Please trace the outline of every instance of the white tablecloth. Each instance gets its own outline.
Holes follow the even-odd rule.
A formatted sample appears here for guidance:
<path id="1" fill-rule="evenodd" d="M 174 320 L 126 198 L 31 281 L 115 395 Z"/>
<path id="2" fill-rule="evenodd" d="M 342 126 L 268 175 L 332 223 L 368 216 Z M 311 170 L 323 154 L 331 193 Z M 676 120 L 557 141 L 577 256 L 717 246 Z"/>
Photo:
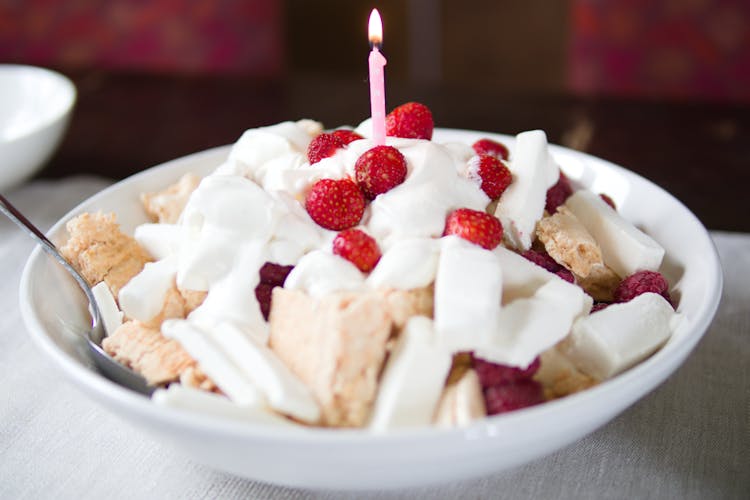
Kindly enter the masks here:
<path id="1" fill-rule="evenodd" d="M 750 497 L 750 235 L 714 232 L 713 237 L 720 252 L 725 272 L 724 298 L 714 324 L 685 364 L 663 385 L 600 430 L 561 451 L 521 467 L 480 479 L 431 488 L 358 494 L 357 498 L 570 498 L 583 499 L 626 498 L 693 499 Z M 21 271 L 34 243 L 2 216 L 0 220 L 0 392 L 0 498 L 280 498 L 351 499 L 352 493 L 288 489 L 240 479 L 196 464 L 148 437 L 82 395 L 48 363 L 28 337 L 18 309 L 18 286 Z M 7 197 L 44 230 L 81 200 L 102 188 L 107 182 L 90 178 L 59 181 L 37 181 L 10 192 Z"/>

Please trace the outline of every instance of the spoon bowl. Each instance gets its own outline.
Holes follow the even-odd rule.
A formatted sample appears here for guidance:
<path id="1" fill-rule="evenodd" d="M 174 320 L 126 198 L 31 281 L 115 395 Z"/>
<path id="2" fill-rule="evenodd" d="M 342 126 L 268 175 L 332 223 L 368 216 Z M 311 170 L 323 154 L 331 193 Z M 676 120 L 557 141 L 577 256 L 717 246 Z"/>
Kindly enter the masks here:
<path id="1" fill-rule="evenodd" d="M 107 334 L 93 291 L 86 280 L 70 262 L 61 254 L 59 250 L 44 234 L 0 193 L 0 209 L 6 216 L 40 244 L 43 250 L 52 257 L 71 275 L 85 295 L 88 302 L 88 309 L 91 316 L 91 326 L 84 336 L 94 364 L 101 373 L 111 380 L 123 386 L 148 396 L 153 392 L 154 388 L 148 385 L 144 378 L 113 359 L 104 350 L 100 345 Z"/>

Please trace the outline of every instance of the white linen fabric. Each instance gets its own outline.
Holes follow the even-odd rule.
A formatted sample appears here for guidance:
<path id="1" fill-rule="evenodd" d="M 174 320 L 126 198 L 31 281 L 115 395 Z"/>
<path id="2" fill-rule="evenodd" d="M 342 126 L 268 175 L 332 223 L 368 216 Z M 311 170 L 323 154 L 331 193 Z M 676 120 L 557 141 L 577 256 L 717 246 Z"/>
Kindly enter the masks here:
<path id="1" fill-rule="evenodd" d="M 712 232 L 725 270 L 724 297 L 715 321 L 685 364 L 664 384 L 600 430 L 555 454 L 514 469 L 475 480 L 418 489 L 360 493 L 290 489 L 242 479 L 199 465 L 160 444 L 90 400 L 60 376 L 29 339 L 18 309 L 18 287 L 22 267 L 35 244 L 4 217 L 0 217 L 0 350 L 0 498 L 128 498 L 261 498 L 266 499 L 425 498 L 509 498 L 560 499 L 656 498 L 665 499 L 747 498 L 750 489 L 750 234 Z M 34 181 L 6 194 L 9 199 L 44 231 L 80 201 L 109 184 L 106 180 L 90 178 L 74 178 L 57 181 Z"/>

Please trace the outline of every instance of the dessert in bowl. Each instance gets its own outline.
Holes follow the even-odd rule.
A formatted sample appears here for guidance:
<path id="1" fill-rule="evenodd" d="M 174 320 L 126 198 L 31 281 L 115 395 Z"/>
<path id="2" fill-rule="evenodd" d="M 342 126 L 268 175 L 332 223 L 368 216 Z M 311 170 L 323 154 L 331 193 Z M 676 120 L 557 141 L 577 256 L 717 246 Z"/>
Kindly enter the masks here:
<path id="1" fill-rule="evenodd" d="M 477 475 L 522 463 L 557 449 L 594 430 L 659 384 L 682 362 L 706 329 L 717 307 L 722 280 L 716 255 L 705 229 L 685 207 L 661 189 L 630 172 L 587 155 L 548 145 L 541 131 L 510 137 L 470 131 L 436 130 L 432 140 L 388 138 L 403 159 L 386 154 L 387 175 L 367 175 L 374 146 L 367 138 L 343 144 L 327 139 L 315 123 L 304 121 L 248 131 L 232 148 L 222 148 L 179 159 L 126 180 L 84 202 L 51 230 L 52 237 L 67 246 L 72 261 L 96 274 L 98 252 L 92 252 L 90 231 L 110 234 L 113 222 L 97 212 L 114 212 L 119 224 L 115 254 L 129 257 L 107 263 L 104 281 L 129 321 L 113 330 L 107 350 L 157 384 L 170 385 L 149 399 L 112 384 L 91 369 L 73 334 L 86 324 L 85 314 L 68 293 L 48 293 L 69 286 L 37 252 L 26 267 L 21 292 L 25 320 L 44 350 L 90 395 L 207 464 L 250 478 L 296 486 L 355 488 L 416 485 Z M 510 146 L 510 185 L 505 180 L 504 161 L 489 161 L 470 146 L 487 137 Z M 544 213 L 549 189 L 562 183 L 557 164 L 578 190 Z M 349 181 L 339 202 L 326 201 L 336 181 Z M 138 350 L 144 337 L 160 339 L 156 349 Z M 267 275 L 289 266 L 285 273 L 274 289 Z M 146 209 L 164 222 L 150 222 L 139 199 L 146 192 Z M 611 279 L 594 280 L 604 292 L 584 281 L 593 272 Z M 615 211 L 597 196 L 602 191 L 614 198 Z M 593 297 L 612 305 L 592 313 Z M 662 275 L 669 284 L 669 301 L 661 281 L 643 272 Z M 536 265 L 554 254 L 555 269 Z M 262 306 L 270 294 L 269 321 L 264 320 Z M 183 311 L 168 314 L 165 305 L 177 303 Z M 178 180 L 187 173 L 203 177 L 202 181 Z M 628 286 L 630 275 L 651 277 Z M 615 248 L 607 247 L 608 235 L 617 234 Z M 367 137 L 367 123 L 356 130 Z M 345 201 L 347 210 L 333 210 Z"/>

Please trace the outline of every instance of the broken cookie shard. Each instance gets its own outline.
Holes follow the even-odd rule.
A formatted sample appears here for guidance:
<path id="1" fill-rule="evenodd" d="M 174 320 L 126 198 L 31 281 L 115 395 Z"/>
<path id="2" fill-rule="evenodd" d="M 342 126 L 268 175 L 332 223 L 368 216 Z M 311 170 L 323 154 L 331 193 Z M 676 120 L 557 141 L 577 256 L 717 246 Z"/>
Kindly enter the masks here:
<path id="1" fill-rule="evenodd" d="M 541 219 L 538 224 L 536 230 L 538 238 L 544 245 L 546 251 L 553 259 L 579 277 L 587 277 L 590 273 L 592 268 L 603 265 L 601 250 L 596 241 L 576 217 L 565 206 L 561 206 L 555 214 Z"/>
<path id="2" fill-rule="evenodd" d="M 317 299 L 297 290 L 288 290 L 278 287 L 273 290 L 272 308 L 270 315 L 270 333 L 269 346 L 289 369 L 309 387 L 321 408 L 322 424 L 330 426 L 357 427 L 364 425 L 368 418 L 377 389 L 378 379 L 386 353 L 386 344 L 391 334 L 392 324 L 384 298 L 376 292 L 353 293 L 341 292 Z"/>
<path id="3" fill-rule="evenodd" d="M 149 385 L 161 385 L 178 380 L 181 374 L 186 370 L 194 366 L 195 362 L 179 343 L 174 340 L 165 338 L 158 329 L 150 328 L 137 321 L 127 321 L 103 340 L 102 345 L 105 351 L 117 361 L 131 368 L 144 377 Z"/>
<path id="4" fill-rule="evenodd" d="M 91 286 L 104 280 L 114 297 L 118 296 L 120 289 L 134 276 L 138 274 L 146 263 L 152 260 L 143 248 L 131 237 L 121 232 L 113 214 L 85 213 L 70 220 L 66 226 L 70 239 L 59 249 L 62 254 L 83 276 Z"/>
<path id="5" fill-rule="evenodd" d="M 174 224 L 179 218 L 191 194 L 197 187 L 201 179 L 193 174 L 189 173 L 182 176 L 176 183 L 161 191 L 153 193 L 143 193 L 141 196 L 141 201 L 146 212 L 153 221 L 161 223 Z"/>

